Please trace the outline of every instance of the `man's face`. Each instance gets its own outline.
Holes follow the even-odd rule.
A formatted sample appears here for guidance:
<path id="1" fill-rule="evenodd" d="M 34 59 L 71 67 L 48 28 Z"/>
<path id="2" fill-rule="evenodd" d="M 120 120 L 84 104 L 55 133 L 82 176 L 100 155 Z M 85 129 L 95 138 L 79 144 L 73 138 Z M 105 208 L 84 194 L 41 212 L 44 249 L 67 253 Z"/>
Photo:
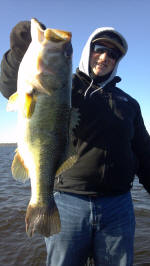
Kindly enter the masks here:
<path id="1" fill-rule="evenodd" d="M 98 49 L 100 50 L 97 50 L 91 49 L 90 60 L 90 66 L 95 75 L 100 76 L 101 76 L 105 75 L 109 73 L 114 69 L 116 62 L 116 58 L 112 58 L 109 53 L 109 52 Z M 102 43 L 96 43 L 99 45 L 107 47 L 112 49 L 115 48 L 112 44 L 104 42 L 100 42 Z"/>

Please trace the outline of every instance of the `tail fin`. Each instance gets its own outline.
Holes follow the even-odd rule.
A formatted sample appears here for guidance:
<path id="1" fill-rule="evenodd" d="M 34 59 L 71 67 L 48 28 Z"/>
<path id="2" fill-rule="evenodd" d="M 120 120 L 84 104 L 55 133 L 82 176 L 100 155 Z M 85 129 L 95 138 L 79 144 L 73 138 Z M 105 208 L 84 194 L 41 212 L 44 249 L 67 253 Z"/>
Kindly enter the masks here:
<path id="1" fill-rule="evenodd" d="M 44 206 L 32 205 L 29 203 L 26 214 L 25 223 L 26 221 L 26 231 L 28 236 L 31 237 L 32 237 L 35 231 L 44 236 L 47 237 L 51 236 L 51 235 L 59 233 L 60 231 L 61 224 L 60 223 L 60 218 L 58 210 L 54 200 L 53 198 L 50 205 Z"/>

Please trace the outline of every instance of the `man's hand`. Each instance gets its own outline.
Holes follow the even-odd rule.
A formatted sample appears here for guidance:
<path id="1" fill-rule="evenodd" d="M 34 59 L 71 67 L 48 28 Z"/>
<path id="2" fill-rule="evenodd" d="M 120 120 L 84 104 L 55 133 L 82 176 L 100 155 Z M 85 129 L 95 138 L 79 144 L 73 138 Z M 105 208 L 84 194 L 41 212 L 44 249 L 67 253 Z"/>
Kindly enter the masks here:
<path id="1" fill-rule="evenodd" d="M 0 77 L 0 90 L 4 97 L 9 98 L 17 89 L 17 78 L 19 66 L 26 51 L 31 41 L 31 36 L 30 32 L 31 22 L 29 21 L 21 21 L 13 28 L 10 34 L 10 49 L 4 54 L 1 62 Z M 41 22 L 41 26 L 44 30 L 46 27 Z"/>
<path id="2" fill-rule="evenodd" d="M 19 61 L 21 61 L 31 41 L 31 32 L 30 34 L 31 22 L 29 21 L 22 21 L 20 22 L 14 26 L 10 34 L 10 47 L 13 51 L 14 52 L 17 59 L 19 59 Z M 41 27 L 44 29 L 46 28 L 44 24 L 41 23 Z"/>

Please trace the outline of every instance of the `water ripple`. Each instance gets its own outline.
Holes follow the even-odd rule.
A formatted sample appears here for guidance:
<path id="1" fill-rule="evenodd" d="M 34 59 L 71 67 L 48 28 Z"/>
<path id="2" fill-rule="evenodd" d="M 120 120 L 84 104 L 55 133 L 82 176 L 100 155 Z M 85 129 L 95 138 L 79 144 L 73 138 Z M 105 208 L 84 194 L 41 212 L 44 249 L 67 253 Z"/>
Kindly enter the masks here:
<path id="1" fill-rule="evenodd" d="M 15 147 L 0 147 L 0 255 L 0 265 L 7 266 L 30 266 L 44 266 L 45 262 L 46 254 L 44 238 L 36 234 L 33 238 L 29 239 L 25 232 L 25 215 L 27 206 L 30 196 L 30 183 L 28 182 L 24 184 L 17 182 L 12 178 L 11 169 L 11 164 L 13 159 Z M 149 231 L 150 225 L 150 196 L 143 188 L 138 182 L 136 178 L 132 192 L 136 217 L 136 224 L 135 247 L 135 258 L 134 265 L 150 265 L 150 252 L 149 248 L 150 230 Z"/>

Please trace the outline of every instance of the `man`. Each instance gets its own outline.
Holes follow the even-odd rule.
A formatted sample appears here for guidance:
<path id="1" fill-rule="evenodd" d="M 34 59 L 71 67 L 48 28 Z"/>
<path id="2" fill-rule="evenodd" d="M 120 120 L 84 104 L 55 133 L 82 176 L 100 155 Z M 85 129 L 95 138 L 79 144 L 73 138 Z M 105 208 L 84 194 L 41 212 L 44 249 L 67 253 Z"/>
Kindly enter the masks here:
<path id="1" fill-rule="evenodd" d="M 81 117 L 79 126 L 75 129 L 72 138 L 79 158 L 75 165 L 60 176 L 55 181 L 55 200 L 59 210 L 61 221 L 61 232 L 58 234 L 45 239 L 47 250 L 47 265 L 56 266 L 82 266 L 86 263 L 88 256 L 92 253 L 94 260 L 95 266 L 103 265 L 128 266 L 133 264 L 133 248 L 134 240 L 135 220 L 132 201 L 130 191 L 136 173 L 140 181 L 148 192 L 150 192 L 150 137 L 145 128 L 138 102 L 121 90 L 115 86 L 121 79 L 116 76 L 117 68 L 120 61 L 127 51 L 127 45 L 126 41 L 122 35 L 112 28 L 98 28 L 90 36 L 83 50 L 78 68 L 76 72 L 73 76 L 72 85 L 72 102 L 73 106 L 79 108 Z M 30 26 L 29 22 L 21 22 L 12 30 L 11 37 L 11 49 L 4 55 L 1 66 L 1 76 L 0 85 L 1 91 L 5 97 L 9 97 L 16 89 L 17 73 L 20 61 L 28 46 L 30 41 Z"/>

